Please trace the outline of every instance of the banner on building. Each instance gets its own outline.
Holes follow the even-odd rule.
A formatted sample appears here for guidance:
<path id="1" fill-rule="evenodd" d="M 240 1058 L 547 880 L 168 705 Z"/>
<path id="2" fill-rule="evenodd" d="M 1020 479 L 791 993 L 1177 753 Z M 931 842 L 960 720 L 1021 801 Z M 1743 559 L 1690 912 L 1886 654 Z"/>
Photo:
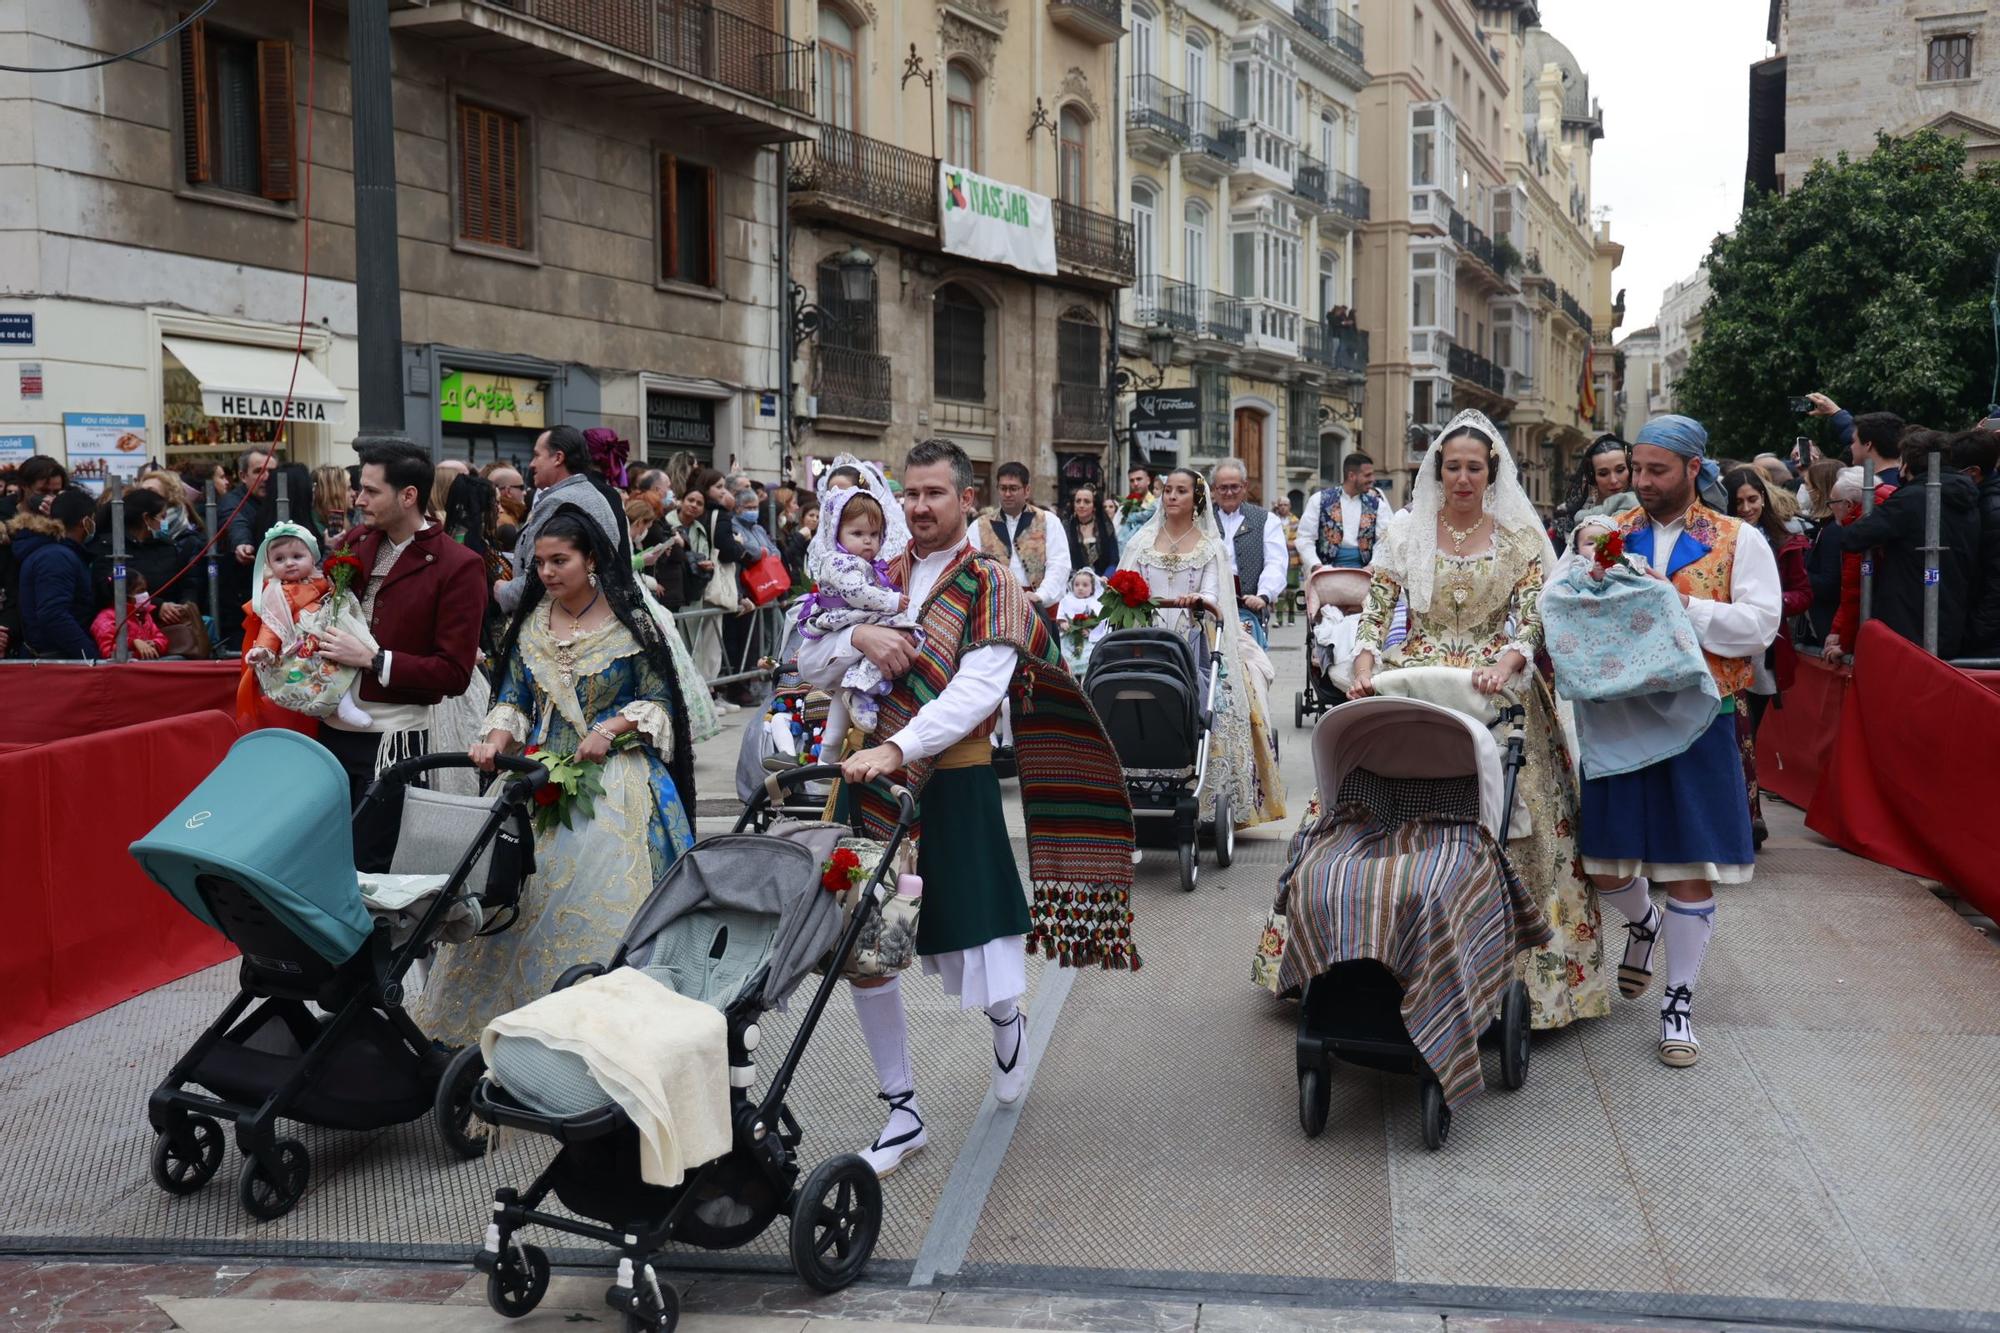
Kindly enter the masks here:
<path id="1" fill-rule="evenodd" d="M 1057 272 L 1052 205 L 1049 197 L 979 175 L 962 167 L 940 163 L 940 212 L 943 251 L 979 261 L 1004 265 L 1035 274 L 1052 275 Z"/>
<path id="2" fill-rule="evenodd" d="M 63 419 L 68 466 L 72 481 L 94 492 L 101 491 L 107 479 L 114 476 L 127 480 L 134 479 L 147 456 L 147 428 L 145 415 L 129 414 L 65 413 Z"/>

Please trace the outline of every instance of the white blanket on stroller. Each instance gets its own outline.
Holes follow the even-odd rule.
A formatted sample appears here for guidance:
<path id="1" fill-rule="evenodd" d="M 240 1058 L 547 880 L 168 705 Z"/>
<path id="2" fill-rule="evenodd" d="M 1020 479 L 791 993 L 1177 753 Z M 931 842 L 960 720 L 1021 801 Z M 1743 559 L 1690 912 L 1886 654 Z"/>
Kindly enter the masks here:
<path id="1" fill-rule="evenodd" d="M 726 1023 L 719 1009 L 683 996 L 635 967 L 620 967 L 551 994 L 493 1020 L 482 1033 L 481 1047 L 489 1068 L 494 1066 L 494 1041 L 501 1036 L 526 1038 L 583 1059 L 592 1077 L 631 1119 L 639 1131 L 641 1177 L 646 1183 L 666 1187 L 679 1186 L 688 1171 L 726 1153 L 732 1145 Z"/>

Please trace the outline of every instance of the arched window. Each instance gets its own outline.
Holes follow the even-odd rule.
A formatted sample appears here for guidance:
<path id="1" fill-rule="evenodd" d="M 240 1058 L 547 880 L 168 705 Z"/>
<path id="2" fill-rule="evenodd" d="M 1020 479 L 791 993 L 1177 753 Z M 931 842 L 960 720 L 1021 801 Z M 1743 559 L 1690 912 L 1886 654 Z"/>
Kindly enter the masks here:
<path id="1" fill-rule="evenodd" d="M 1207 101 L 1209 97 L 1208 78 L 1208 48 L 1206 40 L 1198 34 L 1190 34 L 1186 40 L 1183 75 L 1187 92 L 1199 101 Z"/>
<path id="2" fill-rule="evenodd" d="M 1184 207 L 1184 279 L 1192 288 L 1205 289 L 1208 285 L 1209 249 L 1209 209 L 1198 200 L 1189 200 Z"/>
<path id="3" fill-rule="evenodd" d="M 953 283 L 940 288 L 934 299 L 934 397 L 961 402 L 984 404 L 987 400 L 987 341 L 988 317 L 986 307 L 971 291 Z"/>
<path id="4" fill-rule="evenodd" d="M 858 34 L 852 24 L 836 9 L 822 5 L 818 12 L 818 44 L 820 55 L 820 89 L 825 99 L 823 115 L 826 123 L 840 129 L 853 130 L 858 129 Z"/>
<path id="5" fill-rule="evenodd" d="M 1145 79 L 1154 73 L 1157 42 L 1157 29 L 1155 15 L 1149 7 L 1136 3 L 1130 10 L 1131 24 L 1132 75 L 1138 79 Z"/>
<path id="6" fill-rule="evenodd" d="M 975 171 L 979 169 L 978 148 L 977 79 L 964 63 L 954 62 L 947 66 L 947 151 L 949 161 Z"/>
<path id="7" fill-rule="evenodd" d="M 1333 250 L 1323 250 L 1319 258 L 1319 315 L 1323 318 L 1332 310 L 1345 304 L 1341 285 L 1339 267 L 1339 255 Z"/>
<path id="8" fill-rule="evenodd" d="M 1133 181 L 1131 189 L 1131 220 L 1134 231 L 1134 251 L 1136 276 L 1143 281 L 1159 272 L 1157 237 L 1158 233 L 1158 193 L 1151 183 L 1142 179 Z"/>
<path id="9" fill-rule="evenodd" d="M 1062 201 L 1080 207 L 1088 205 L 1088 118 L 1078 109 L 1072 106 L 1063 108 L 1058 117 L 1059 177 L 1059 194 Z"/>

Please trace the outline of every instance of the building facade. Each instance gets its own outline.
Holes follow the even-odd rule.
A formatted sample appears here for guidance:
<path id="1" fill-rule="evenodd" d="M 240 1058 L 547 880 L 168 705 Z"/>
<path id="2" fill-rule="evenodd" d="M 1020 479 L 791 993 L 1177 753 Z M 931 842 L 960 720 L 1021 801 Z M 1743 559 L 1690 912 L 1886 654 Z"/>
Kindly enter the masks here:
<path id="1" fill-rule="evenodd" d="M 1120 153 L 1118 46 L 1127 25 L 1121 0 L 1065 0 L 1010 8 L 979 0 L 920 5 L 858 0 L 791 0 L 790 32 L 817 43 L 818 119 L 811 140 L 787 151 L 789 270 L 794 302 L 795 449 L 821 460 L 843 451 L 896 464 L 915 439 L 945 436 L 967 448 L 984 487 L 1002 461 L 1028 464 L 1044 501 L 1112 466 L 1112 399 L 1118 293 L 1133 277 L 1133 234 L 1119 215 L 1125 190 Z"/>
<path id="2" fill-rule="evenodd" d="M 446 457 L 522 457 L 545 424 L 617 428 L 640 458 L 680 451 L 767 471 L 779 465 L 781 144 L 813 132 L 810 52 L 773 29 L 773 11 L 753 0 L 684 5 L 679 26 L 640 23 L 618 6 L 589 7 L 557 0 L 471 0 L 453 5 L 397 5 L 392 14 L 405 412 L 408 432 Z M 39 396 L 24 398 L 13 372 L 0 390 L 0 433 L 33 435 L 40 451 L 62 456 L 93 436 L 66 416 L 114 417 L 135 423 L 129 457 L 184 462 L 279 438 L 288 458 L 310 463 L 347 461 L 357 424 L 352 160 L 346 14 L 328 10 L 308 35 L 302 8 L 226 0 L 171 41 L 90 74 L 11 78 L 0 114 L 27 135 L 18 163 L 3 168 L 14 204 L 0 223 L 5 308 L 34 314 L 34 343 L 7 350 L 40 366 Z M 22 56 L 127 51 L 159 32 L 163 10 L 140 0 L 25 8 L 35 39 L 14 44 Z M 304 358 L 292 376 L 304 290 Z M 310 286 L 300 274 L 309 229 Z"/>
<path id="3" fill-rule="evenodd" d="M 1782 190 L 1820 160 L 1831 161 L 1843 152 L 1856 159 L 1873 151 L 1878 132 L 1900 137 L 1928 127 L 1965 139 L 1971 162 L 2000 161 L 2000 80 L 1993 77 L 1994 61 L 2000 58 L 2000 11 L 1982 0 L 1771 0 L 1767 35 L 1776 53 L 1751 69 L 1749 181 L 1760 188 Z"/>
<path id="4" fill-rule="evenodd" d="M 1622 356 L 1622 373 L 1615 400 L 1615 430 L 1629 442 L 1649 418 L 1669 411 L 1664 390 L 1664 369 L 1661 353 L 1661 331 L 1657 325 L 1650 325 L 1631 333 L 1617 345 L 1617 353 Z"/>
<path id="5" fill-rule="evenodd" d="M 1661 366 L 1661 412 L 1682 411 L 1675 385 L 1686 370 L 1692 349 L 1701 339 L 1703 318 L 1711 291 L 1705 262 L 1689 277 L 1670 285 L 1663 294 L 1657 323 Z"/>
<path id="6" fill-rule="evenodd" d="M 1121 308 L 1120 350 L 1127 394 L 1119 395 L 1119 424 L 1144 460 L 1208 465 L 1232 455 L 1245 461 L 1251 494 L 1265 503 L 1287 495 L 1295 501 L 1338 470 L 1339 457 L 1361 444 L 1359 412 L 1369 344 L 1352 317 L 1356 229 L 1370 217 L 1370 194 L 1358 178 L 1358 94 L 1366 84 L 1364 31 L 1351 0 L 1134 0 L 1121 50 L 1125 92 L 1121 131 L 1127 210 L 1135 240 L 1135 281 Z M 1162 388 L 1199 409 L 1193 425 L 1146 413 L 1140 388 Z"/>

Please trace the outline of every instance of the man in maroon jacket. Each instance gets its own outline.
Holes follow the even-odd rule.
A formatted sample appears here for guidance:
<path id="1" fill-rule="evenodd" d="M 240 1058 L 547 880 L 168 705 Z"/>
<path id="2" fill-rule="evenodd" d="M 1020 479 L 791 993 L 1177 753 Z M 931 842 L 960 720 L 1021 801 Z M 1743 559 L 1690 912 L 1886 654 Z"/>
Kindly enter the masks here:
<path id="1" fill-rule="evenodd" d="M 429 707 L 466 691 L 475 668 L 486 590 L 481 559 L 424 516 L 435 473 L 429 451 L 405 439 L 383 438 L 360 444 L 360 499 L 366 522 L 348 534 L 341 548 L 356 555 L 364 570 L 354 586 L 378 648 L 373 650 L 353 636 L 329 630 L 321 635 L 321 652 L 332 660 L 361 669 L 358 700 L 371 719 L 369 731 L 350 730 L 336 718 L 323 719 L 319 738 L 347 770 L 355 807 L 380 766 L 429 753 Z M 395 848 L 397 810 L 372 827 L 355 830 L 355 863 L 363 871 L 387 871 Z"/>

